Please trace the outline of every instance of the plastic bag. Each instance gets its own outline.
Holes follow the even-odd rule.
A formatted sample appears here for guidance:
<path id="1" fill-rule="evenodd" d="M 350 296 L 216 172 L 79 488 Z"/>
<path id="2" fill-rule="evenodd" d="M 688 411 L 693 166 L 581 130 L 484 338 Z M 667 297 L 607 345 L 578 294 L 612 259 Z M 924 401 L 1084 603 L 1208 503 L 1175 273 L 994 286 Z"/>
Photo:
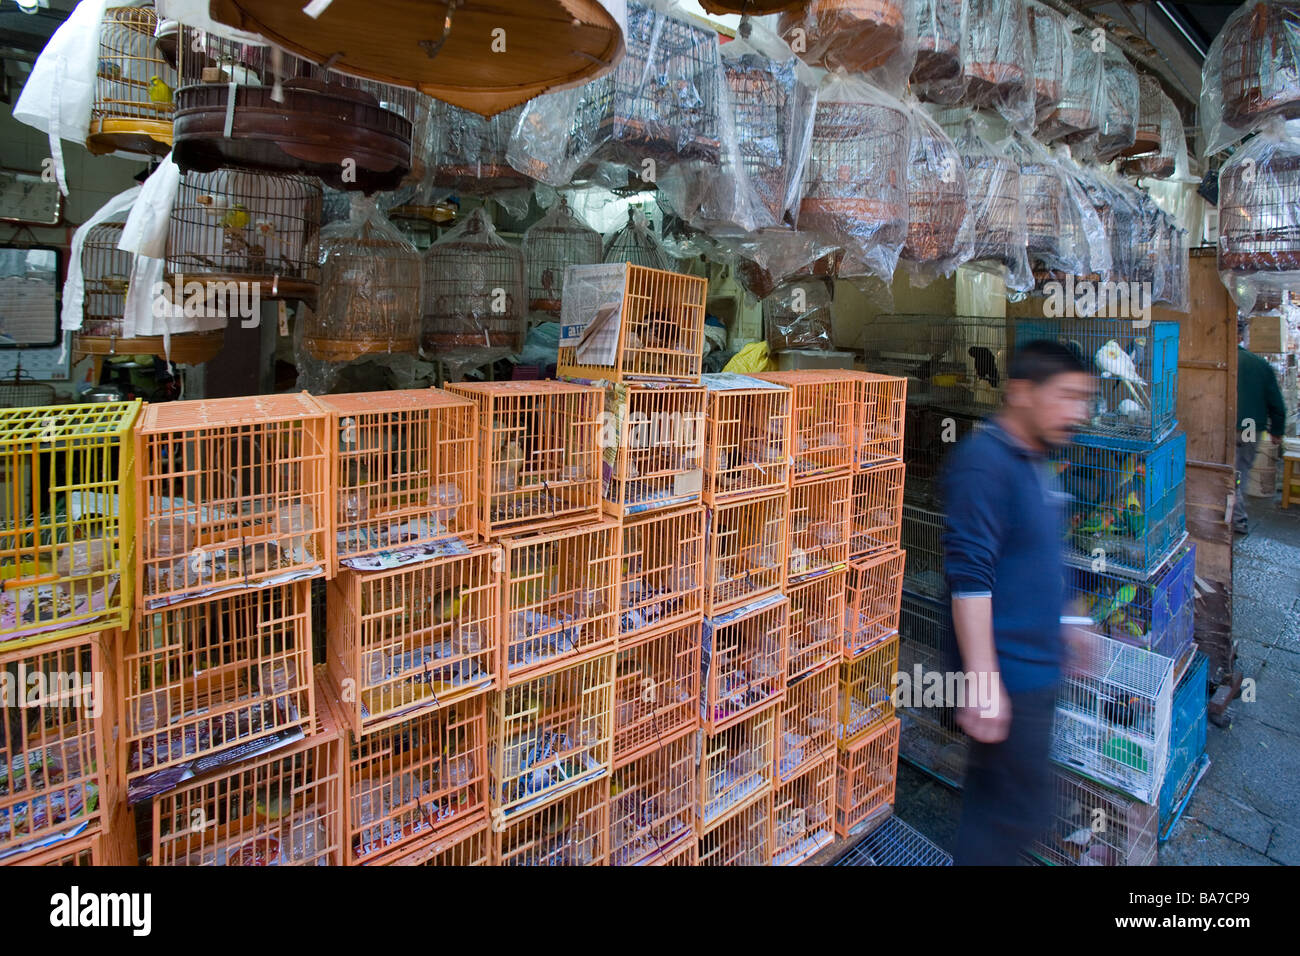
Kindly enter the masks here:
<path id="1" fill-rule="evenodd" d="M 834 71 L 840 69 L 856 74 L 894 97 L 901 96 L 916 59 L 918 19 L 912 0 L 811 0 L 802 9 L 781 14 L 777 28 L 782 38 L 805 62 Z"/>
<path id="2" fill-rule="evenodd" d="M 907 170 L 907 197 L 909 212 L 907 239 L 901 254 L 901 260 L 915 278 L 928 280 L 940 275 L 950 275 L 956 267 L 969 260 L 974 248 L 972 233 L 973 221 L 968 200 L 965 168 L 956 146 L 942 128 L 921 109 L 909 103 L 908 115 L 910 124 Z"/>
<path id="3" fill-rule="evenodd" d="M 134 205 L 142 190 L 142 186 L 136 185 L 109 200 L 74 232 L 71 243 L 61 301 L 61 328 L 66 331 L 79 331 L 83 325 L 86 290 L 82 259 L 85 241 L 91 230 L 100 223 L 124 219 Z"/>
<path id="4" fill-rule="evenodd" d="M 1052 153 L 1058 163 L 1066 189 L 1066 202 L 1064 209 L 1063 227 L 1071 232 L 1073 244 L 1080 250 L 1082 268 L 1079 274 L 1098 279 L 1111 274 L 1112 258 L 1110 237 L 1090 198 L 1085 184 L 1091 177 L 1072 160 L 1069 148 L 1063 145 L 1055 148 Z"/>
<path id="5" fill-rule="evenodd" d="M 776 370 L 778 364 L 771 356 L 768 344 L 764 341 L 750 343 L 741 348 L 731 360 L 724 367 L 723 371 L 731 373 L 753 374 Z"/>
<path id="6" fill-rule="evenodd" d="M 839 71 L 827 76 L 819 94 L 799 217 L 800 229 L 820 233 L 824 239 L 843 248 L 855 269 L 890 281 L 907 235 L 908 215 L 907 206 L 908 110 L 902 103 L 860 79 Z"/>
<path id="7" fill-rule="evenodd" d="M 451 349 L 518 351 L 526 334 L 527 314 L 522 253 L 499 236 L 481 207 L 434 243 L 424 254 L 424 279 L 422 345 L 426 352 L 438 354 L 440 358 Z"/>
<path id="8" fill-rule="evenodd" d="M 1131 148 L 1134 144 L 1137 130 L 1140 101 L 1140 90 L 1136 71 L 1116 44 L 1107 42 L 1104 49 L 1102 74 L 1103 108 L 1099 125 L 1096 151 L 1099 162 L 1107 163 Z"/>
<path id="9" fill-rule="evenodd" d="M 1013 126 L 1025 132 L 1033 131 L 1035 116 L 1032 40 L 1024 0 L 967 0 L 967 43 L 963 68 L 967 86 L 962 101 L 971 107 L 996 109 Z"/>
<path id="10" fill-rule="evenodd" d="M 523 191 L 524 206 L 534 183 L 531 177 L 511 166 L 506 157 L 512 133 L 527 105 L 523 104 L 489 118 L 431 98 L 430 117 L 422 143 L 426 168 L 422 183 L 425 199 L 436 201 L 450 195 L 465 194 L 502 200 L 502 194 Z"/>
<path id="11" fill-rule="evenodd" d="M 1205 141 L 1206 157 L 1224 149 L 1263 126 L 1270 117 L 1300 118 L 1300 11 L 1293 3 L 1260 0 L 1237 7 L 1212 43 L 1203 63 L 1199 116 Z"/>
<path id="12" fill-rule="evenodd" d="M 1188 163 L 1185 132 L 1177 106 L 1155 81 L 1144 75 L 1140 79 L 1143 89 L 1139 129 L 1154 127 L 1157 146 L 1153 149 L 1136 155 L 1124 161 L 1120 167 L 1125 175 L 1162 179 L 1166 179 L 1187 171 Z M 1155 89 L 1149 91 L 1148 81 Z M 1156 116 L 1148 115 L 1153 109 Z"/>
<path id="13" fill-rule="evenodd" d="M 808 278 L 794 281 L 784 285 L 762 301 L 763 321 L 765 338 L 772 352 L 794 349 L 832 350 L 832 317 L 831 310 L 834 297 L 833 280 Z"/>
<path id="14" fill-rule="evenodd" d="M 966 44 L 966 5 L 960 0 L 915 0 L 914 9 L 917 22 L 917 53 L 910 79 L 911 92 L 924 102 L 951 105 L 958 102 L 965 91 L 964 57 Z"/>
<path id="15" fill-rule="evenodd" d="M 1027 12 L 1032 38 L 1036 124 L 1047 118 L 1058 105 L 1067 85 L 1071 62 L 1072 50 L 1068 24 L 1064 16 L 1034 0 L 1028 0 Z"/>
<path id="16" fill-rule="evenodd" d="M 1102 88 L 1102 55 L 1094 47 L 1091 33 L 1082 27 L 1075 27 L 1070 34 L 1069 70 L 1065 78 L 1062 93 L 1056 108 L 1039 121 L 1035 136 L 1045 143 L 1060 140 L 1073 144 L 1096 132 L 1100 123 Z"/>
<path id="17" fill-rule="evenodd" d="M 772 294 L 785 279 L 797 275 L 829 276 L 834 274 L 832 258 L 836 252 L 835 246 L 815 233 L 774 228 L 740 236 L 724 236 L 719 239 L 720 246 L 729 253 L 735 263 L 737 283 L 756 300 L 761 300 Z"/>
<path id="18" fill-rule="evenodd" d="M 972 262 L 992 264 L 1000 270 L 1005 267 L 1004 280 L 1009 290 L 1024 292 L 1032 288 L 1033 280 L 1027 253 L 1027 230 L 1024 206 L 1022 202 L 1019 164 L 992 145 L 981 135 L 977 118 L 966 121 L 964 134 L 954 142 L 961 156 L 967 180 L 968 198 L 972 216 Z"/>

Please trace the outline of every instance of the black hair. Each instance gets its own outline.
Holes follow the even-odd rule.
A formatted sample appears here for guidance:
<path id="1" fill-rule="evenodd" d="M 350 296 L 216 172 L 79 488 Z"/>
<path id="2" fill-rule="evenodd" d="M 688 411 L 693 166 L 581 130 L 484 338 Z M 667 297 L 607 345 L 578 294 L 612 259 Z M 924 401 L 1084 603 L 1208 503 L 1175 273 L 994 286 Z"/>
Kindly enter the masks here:
<path id="1" fill-rule="evenodd" d="M 1037 386 L 1058 375 L 1070 373 L 1089 373 L 1089 367 L 1084 356 L 1080 354 L 1076 346 L 1045 339 L 1030 341 L 1016 350 L 1008 365 L 1008 380 L 1028 380 Z"/>

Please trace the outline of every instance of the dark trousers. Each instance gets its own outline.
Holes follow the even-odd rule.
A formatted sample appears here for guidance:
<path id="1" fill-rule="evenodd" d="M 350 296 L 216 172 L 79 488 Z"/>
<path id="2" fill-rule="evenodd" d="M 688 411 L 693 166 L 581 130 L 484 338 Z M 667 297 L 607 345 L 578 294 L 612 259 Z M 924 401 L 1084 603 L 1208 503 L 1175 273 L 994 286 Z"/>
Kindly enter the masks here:
<path id="1" fill-rule="evenodd" d="M 1234 527 L 1244 529 L 1248 527 L 1248 518 L 1245 497 L 1248 477 L 1253 466 L 1259 447 L 1258 441 L 1252 442 L 1243 442 L 1239 440 L 1236 447 L 1236 459 L 1235 464 L 1238 480 L 1238 486 L 1234 497 L 1233 518 Z"/>
<path id="2" fill-rule="evenodd" d="M 994 745 L 971 741 L 963 792 L 962 816 L 956 843 L 955 860 L 956 865 L 1017 865 L 1021 852 L 1045 833 L 1053 815 L 1053 779 L 1049 758 L 1058 688 L 1054 686 L 1042 690 L 1023 692 L 1011 696 L 1011 723 L 1007 739 Z"/>

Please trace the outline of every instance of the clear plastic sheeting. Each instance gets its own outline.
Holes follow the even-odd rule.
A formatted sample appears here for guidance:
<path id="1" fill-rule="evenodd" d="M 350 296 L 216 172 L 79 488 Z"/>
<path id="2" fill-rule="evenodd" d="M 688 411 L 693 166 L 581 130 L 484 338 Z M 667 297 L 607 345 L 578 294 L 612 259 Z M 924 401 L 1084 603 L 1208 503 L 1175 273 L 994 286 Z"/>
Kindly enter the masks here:
<path id="1" fill-rule="evenodd" d="M 917 53 L 910 80 L 910 91 L 924 102 L 948 105 L 957 104 L 965 90 L 965 78 L 963 67 L 966 38 L 966 5 L 960 0 L 915 0 L 914 9 L 917 25 Z"/>
<path id="2" fill-rule="evenodd" d="M 1097 132 L 1100 123 L 1102 87 L 1102 54 L 1095 49 L 1091 34 L 1080 26 L 1070 33 L 1069 69 L 1058 105 L 1046 117 L 1039 120 L 1036 135 L 1041 141 L 1048 142 L 1059 140 L 1074 144 Z"/>
<path id="3" fill-rule="evenodd" d="M 1102 85 L 1102 111 L 1098 131 L 1096 153 L 1098 161 L 1106 163 L 1131 149 L 1135 144 L 1140 108 L 1140 89 L 1136 71 L 1115 43 L 1106 42 L 1103 56 Z"/>
<path id="4" fill-rule="evenodd" d="M 674 268 L 673 260 L 658 237 L 653 232 L 643 211 L 637 207 L 629 207 L 627 224 L 606 241 L 603 257 L 604 263 L 619 263 L 624 262 L 662 270 L 670 270 Z"/>
<path id="5" fill-rule="evenodd" d="M 1067 20 L 1062 15 L 1035 0 L 1028 0 L 1027 12 L 1032 38 L 1036 123 L 1046 119 L 1058 105 L 1066 87 L 1071 63 L 1072 48 Z"/>
<path id="6" fill-rule="evenodd" d="M 966 44 L 964 66 L 966 88 L 962 102 L 973 107 L 995 109 L 1015 127 L 1028 133 L 1033 130 L 1035 118 L 1035 102 L 1032 43 L 1025 0 L 966 0 Z"/>
<path id="7" fill-rule="evenodd" d="M 1188 160 L 1186 136 L 1178 108 L 1171 98 L 1156 84 L 1155 95 L 1157 114 L 1155 118 L 1156 130 L 1156 147 L 1133 156 L 1125 160 L 1121 167 L 1123 173 L 1130 176 L 1159 179 L 1165 179 L 1188 174 Z M 1150 123 L 1145 89 L 1139 131 Z M 1149 79 L 1144 75 L 1141 79 L 1144 83 Z M 1140 136 L 1139 143 L 1148 142 Z"/>
<path id="8" fill-rule="evenodd" d="M 1300 121 L 1284 123 L 1274 118 L 1252 139 L 1232 155 L 1219 172 L 1219 229 L 1217 259 L 1221 278 L 1240 309 L 1250 312 L 1286 293 L 1300 291 L 1300 135 Z"/>
<path id="9" fill-rule="evenodd" d="M 1066 190 L 1066 201 L 1063 211 L 1062 226 L 1072 235 L 1065 241 L 1080 250 L 1082 268 L 1078 275 L 1098 279 L 1111 274 L 1113 263 L 1110 237 L 1092 202 L 1087 188 L 1092 177 L 1072 160 L 1068 147 L 1058 146 L 1051 152 L 1058 163 Z"/>
<path id="10" fill-rule="evenodd" d="M 726 236 L 719 239 L 719 246 L 729 253 L 735 264 L 736 282 L 756 300 L 761 300 L 772 294 L 785 279 L 801 274 L 824 276 L 832 275 L 837 246 L 815 233 L 774 228 L 755 232 L 745 236 Z"/>
<path id="11" fill-rule="evenodd" d="M 437 100 L 431 100 L 431 115 L 423 141 L 426 170 L 423 183 L 430 198 L 441 198 L 448 194 L 465 194 L 482 197 L 491 196 L 510 191 L 532 189 L 533 179 L 508 164 L 507 151 L 514 128 L 528 104 L 518 106 L 489 118 Z"/>
<path id="12" fill-rule="evenodd" d="M 832 305 L 834 297 L 834 285 L 832 280 L 806 277 L 786 283 L 762 301 L 763 322 L 765 339 L 772 352 L 794 349 L 807 350 L 832 350 Z"/>
<path id="13" fill-rule="evenodd" d="M 870 274 L 889 282 L 907 237 L 908 215 L 907 202 L 908 110 L 902 103 L 860 79 L 839 71 L 828 75 L 819 94 L 799 216 L 800 229 L 815 232 L 844 250 L 848 271 L 840 274 Z"/>
<path id="14" fill-rule="evenodd" d="M 1004 280 L 1009 290 L 1023 292 L 1032 288 L 1033 280 L 1027 253 L 1027 229 L 1022 195 L 1019 164 L 1002 149 L 989 143 L 981 134 L 977 118 L 966 121 L 964 132 L 954 141 L 961 156 L 967 180 L 968 200 L 971 209 L 973 247 L 970 261 L 1005 271 Z"/>
<path id="15" fill-rule="evenodd" d="M 916 59 L 918 21 L 913 5 L 918 0 L 810 0 L 802 9 L 782 14 L 777 27 L 781 37 L 805 62 L 831 70 L 842 69 L 862 76 L 871 83 L 894 96 L 901 96 Z"/>
<path id="16" fill-rule="evenodd" d="M 1070 199 L 1065 175 L 1059 162 L 1041 144 L 1029 137 L 1013 135 L 1007 144 L 1007 154 L 1018 162 L 1026 225 L 1027 254 L 1034 267 L 1081 275 L 1088 271 L 1089 249 L 1085 238 L 1072 221 L 1077 212 Z"/>
<path id="17" fill-rule="evenodd" d="M 560 200 L 527 230 L 523 238 L 523 250 L 526 269 L 528 307 L 530 311 L 558 317 L 561 311 L 564 275 L 568 265 L 585 265 L 598 263 L 602 260 L 603 242 L 601 235 L 586 225 L 570 207 L 566 197 L 561 196 Z"/>
<path id="18" fill-rule="evenodd" d="M 906 243 L 901 254 L 901 262 L 917 280 L 928 280 L 940 275 L 949 275 L 973 254 L 973 219 L 968 201 L 965 167 L 957 147 L 940 126 L 917 106 L 909 104 L 908 116 L 910 123 L 909 148 L 907 167 L 907 194 L 909 221 Z"/>
<path id="19" fill-rule="evenodd" d="M 1212 43 L 1204 61 L 1199 114 L 1207 156 L 1223 150 L 1265 124 L 1270 117 L 1289 119 L 1300 117 L 1300 9 L 1293 3 L 1262 0 L 1244 4 L 1234 11 Z"/>

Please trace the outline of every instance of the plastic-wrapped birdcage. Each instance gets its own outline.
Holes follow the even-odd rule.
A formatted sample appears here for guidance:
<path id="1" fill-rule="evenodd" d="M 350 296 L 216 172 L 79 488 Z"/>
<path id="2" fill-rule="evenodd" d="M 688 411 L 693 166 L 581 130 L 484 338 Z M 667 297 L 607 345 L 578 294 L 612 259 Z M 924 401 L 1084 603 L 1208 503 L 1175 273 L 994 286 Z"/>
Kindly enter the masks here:
<path id="1" fill-rule="evenodd" d="M 969 204 L 972 216 L 972 260 L 1005 266 L 1005 281 L 1009 290 L 1026 291 L 1032 287 L 1033 280 L 1027 253 L 1027 230 L 1019 164 L 981 136 L 971 121 L 956 142 L 966 174 Z"/>
<path id="2" fill-rule="evenodd" d="M 1046 833 L 1028 850 L 1032 856 L 1049 865 L 1076 866 L 1149 866 L 1157 863 L 1157 809 L 1099 786 L 1072 773 L 1057 771 L 1054 775 L 1053 819 Z"/>
<path id="3" fill-rule="evenodd" d="M 1070 69 L 1072 49 L 1067 21 L 1060 13 L 1040 3 L 1029 0 L 1027 7 L 1028 20 L 1032 34 L 1032 45 L 1036 120 L 1042 121 L 1055 109 L 1063 94 Z"/>
<path id="4" fill-rule="evenodd" d="M 777 351 L 792 349 L 830 350 L 833 346 L 831 308 L 834 295 L 834 283 L 828 279 L 803 278 L 790 281 L 762 300 L 764 334 L 770 349 Z"/>
<path id="5" fill-rule="evenodd" d="M 588 265 L 602 262 L 603 242 L 600 234 L 586 225 L 568 204 L 567 197 L 561 196 L 559 201 L 540 219 L 525 232 L 522 245 L 527 276 L 528 309 L 558 317 L 561 311 L 565 272 L 570 265 Z"/>
<path id="6" fill-rule="evenodd" d="M 1186 436 L 1178 431 L 1158 445 L 1136 446 L 1139 450 L 1122 450 L 1111 447 L 1114 439 L 1085 437 L 1068 447 L 1058 465 L 1062 488 L 1069 497 L 1067 538 L 1077 561 L 1105 556 L 1108 565 L 1137 574 L 1153 573 L 1183 538 L 1185 530 L 1185 492 Z"/>
<path id="7" fill-rule="evenodd" d="M 370 200 L 354 195 L 350 220 L 331 224 L 320 231 L 321 285 L 317 308 L 310 313 L 302 334 L 302 345 L 312 357 L 320 361 L 347 362 L 371 353 L 417 352 L 420 338 L 422 269 L 419 253 L 391 224 Z"/>
<path id="8" fill-rule="evenodd" d="M 1036 136 L 1045 142 L 1063 139 L 1069 142 L 1075 142 L 1097 131 L 1100 122 L 1101 102 L 1101 70 L 1102 58 L 1093 50 L 1090 32 L 1081 28 L 1072 30 L 1069 35 L 1069 69 L 1058 103 L 1049 115 L 1039 120 Z"/>
<path id="9" fill-rule="evenodd" d="M 1188 164 L 1186 138 L 1180 113 L 1173 101 L 1157 84 L 1155 90 L 1157 105 L 1154 120 L 1150 115 L 1148 101 L 1146 97 L 1148 78 L 1144 74 L 1140 79 L 1144 86 L 1141 118 L 1139 124 L 1139 141 L 1149 141 L 1154 138 L 1155 145 L 1123 162 L 1121 169 L 1127 175 L 1164 179 L 1171 177 L 1180 169 L 1186 169 Z M 1153 122 L 1155 126 L 1154 137 L 1149 130 Z"/>
<path id="10" fill-rule="evenodd" d="M 956 146 L 942 128 L 920 109 L 914 107 L 908 110 L 911 127 L 907 167 L 907 196 L 909 219 L 906 243 L 901 253 L 901 259 L 922 274 L 948 273 L 967 259 L 973 249 L 965 169 Z"/>
<path id="11" fill-rule="evenodd" d="M 954 104 L 964 92 L 963 51 L 965 44 L 965 5 L 959 0 L 913 0 L 918 27 L 916 60 L 909 81 L 913 92 L 923 101 L 944 104 Z"/>
<path id="12" fill-rule="evenodd" d="M 848 258 L 885 281 L 889 281 L 908 232 L 907 179 L 909 117 L 903 104 L 855 77 L 839 73 L 828 76 L 819 93 L 799 215 L 800 230 L 816 232 L 845 249 Z"/>
<path id="13" fill-rule="evenodd" d="M 522 105 L 488 117 L 434 99 L 424 147 L 428 165 L 425 183 L 435 190 L 446 190 L 480 196 L 532 187 L 533 179 L 508 164 L 507 151 L 512 131 L 526 106 Z"/>
<path id="14" fill-rule="evenodd" d="M 1164 95 L 1158 80 L 1146 73 L 1138 76 L 1139 86 L 1139 107 L 1134 142 L 1129 148 L 1123 151 L 1124 157 L 1144 154 L 1159 150 L 1161 144 L 1162 114 Z"/>
<path id="15" fill-rule="evenodd" d="M 1156 803 L 1167 763 L 1175 663 L 1173 659 L 1092 633 L 1081 636 L 1080 667 L 1064 677 L 1056 713 L 1052 758 L 1058 763 L 1147 803 Z"/>
<path id="16" fill-rule="evenodd" d="M 1107 43 L 1102 56 L 1103 98 L 1096 150 L 1097 159 L 1103 164 L 1134 149 L 1139 120 L 1140 102 L 1140 88 L 1136 71 L 1115 43 Z"/>
<path id="17" fill-rule="evenodd" d="M 1284 0 L 1258 0 L 1235 9 L 1212 44 L 1203 64 L 1200 111 L 1208 155 L 1218 152 L 1263 124 L 1269 117 L 1300 118 L 1300 10 Z"/>
<path id="18" fill-rule="evenodd" d="M 782 14 L 777 29 L 806 62 L 832 70 L 841 69 L 865 76 L 873 83 L 899 96 L 912 68 L 916 50 L 917 22 L 912 0 L 810 0 L 802 9 Z"/>
<path id="19" fill-rule="evenodd" d="M 182 176 L 172 209 L 167 241 L 166 274 L 208 281 L 257 283 L 261 297 L 315 297 L 319 280 L 319 236 L 322 213 L 322 188 L 315 177 L 260 172 L 227 167 L 205 172 L 189 172 Z"/>
<path id="20" fill-rule="evenodd" d="M 157 18 L 152 2 L 138 5 L 108 7 L 100 24 L 95 91 L 86 144 L 88 150 L 97 155 L 121 150 L 136 153 L 165 155 L 171 147 L 176 72 L 156 50 L 154 40 Z"/>
<path id="21" fill-rule="evenodd" d="M 645 215 L 638 207 L 633 206 L 628 209 L 628 223 L 606 241 L 602 262 L 611 264 L 626 263 L 661 270 L 673 270 L 673 259 L 664 248 L 662 243 L 650 228 Z"/>
<path id="22" fill-rule="evenodd" d="M 227 164 L 316 175 L 337 188 L 367 191 L 394 189 L 410 171 L 413 129 L 419 105 L 416 91 L 340 74 L 275 47 L 242 42 L 186 26 L 179 40 L 179 86 L 175 94 L 174 157 L 183 170 L 210 171 Z"/>
<path id="23" fill-rule="evenodd" d="M 1033 128 L 1035 117 L 1035 96 L 1033 42 L 1025 0 L 969 0 L 966 4 L 966 46 L 963 66 L 966 85 L 963 102 L 973 107 L 997 109 L 1013 126 L 1027 132 Z"/>
<path id="24" fill-rule="evenodd" d="M 446 233 L 425 252 L 423 267 L 424 278 L 422 348 L 434 352 L 460 348 L 503 349 L 513 352 L 522 348 L 527 319 L 523 254 L 501 239 L 482 208 L 472 212 L 462 224 Z"/>

